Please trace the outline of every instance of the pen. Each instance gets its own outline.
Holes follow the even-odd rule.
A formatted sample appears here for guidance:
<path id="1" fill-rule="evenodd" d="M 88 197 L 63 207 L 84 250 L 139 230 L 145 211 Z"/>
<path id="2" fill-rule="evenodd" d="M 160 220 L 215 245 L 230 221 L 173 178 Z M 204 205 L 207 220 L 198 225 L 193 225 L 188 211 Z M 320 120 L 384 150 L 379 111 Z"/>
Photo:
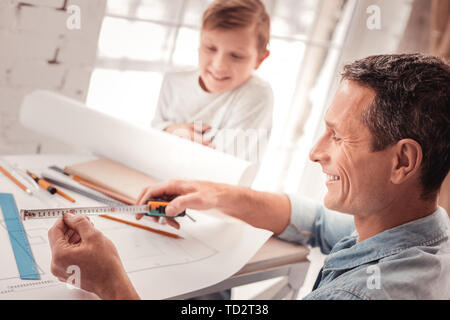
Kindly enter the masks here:
<path id="1" fill-rule="evenodd" d="M 48 191 L 52 194 L 54 194 L 56 193 L 60 195 L 66 199 L 72 202 L 75 202 L 75 200 L 60 190 L 56 188 L 50 183 L 44 179 L 42 178 L 40 178 L 36 175 L 27 170 L 27 174 L 31 176 L 43 189 Z"/>
<path id="2" fill-rule="evenodd" d="M 51 185 L 50 183 L 27 170 L 27 174 L 31 176 L 44 190 L 46 190 L 52 194 L 55 194 L 56 192 L 56 188 Z"/>
<path id="3" fill-rule="evenodd" d="M 1 166 L 0 167 L 0 172 L 2 172 L 6 176 L 18 186 L 23 190 L 29 194 L 31 195 L 32 193 L 33 192 L 29 189 L 13 176 Z"/>

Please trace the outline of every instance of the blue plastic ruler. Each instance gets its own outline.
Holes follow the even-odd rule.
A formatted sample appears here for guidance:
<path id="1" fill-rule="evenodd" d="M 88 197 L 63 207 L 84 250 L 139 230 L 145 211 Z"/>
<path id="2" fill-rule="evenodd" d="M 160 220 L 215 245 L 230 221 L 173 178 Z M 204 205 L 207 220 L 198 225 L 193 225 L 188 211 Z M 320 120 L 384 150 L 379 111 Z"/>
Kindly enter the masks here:
<path id="1" fill-rule="evenodd" d="M 0 193 L 0 205 L 8 233 L 21 279 L 26 280 L 40 280 L 40 275 L 24 227 L 20 218 L 18 209 L 16 203 L 12 194 L 8 194 Z"/>

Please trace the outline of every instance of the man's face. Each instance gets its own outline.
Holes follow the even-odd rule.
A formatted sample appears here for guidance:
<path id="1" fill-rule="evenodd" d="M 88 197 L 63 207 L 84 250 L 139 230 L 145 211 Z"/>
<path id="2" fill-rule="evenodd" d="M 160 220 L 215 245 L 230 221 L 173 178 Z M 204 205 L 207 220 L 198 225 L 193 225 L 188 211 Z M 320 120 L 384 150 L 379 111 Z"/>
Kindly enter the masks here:
<path id="1" fill-rule="evenodd" d="M 243 29 L 229 30 L 215 29 L 211 30 L 205 29 L 202 30 L 199 52 L 199 60 L 200 82 L 204 90 L 213 93 L 221 93 L 236 88 L 248 80 L 252 74 L 253 70 L 258 68 L 260 64 L 264 59 L 259 53 L 257 49 L 257 38 L 256 33 L 253 27 L 249 27 Z"/>
<path id="2" fill-rule="evenodd" d="M 382 151 L 376 152 L 371 152 L 371 134 L 368 128 L 362 123 L 361 117 L 363 109 L 370 106 L 375 96 L 375 92 L 352 81 L 344 80 L 337 91 L 325 117 L 326 131 L 311 151 L 309 159 L 320 163 L 327 178 L 326 183 L 328 191 L 324 199 L 326 208 L 352 214 L 362 214 L 383 209 L 392 199 L 392 186 L 390 182 L 393 154 L 393 148 L 389 147 Z"/>

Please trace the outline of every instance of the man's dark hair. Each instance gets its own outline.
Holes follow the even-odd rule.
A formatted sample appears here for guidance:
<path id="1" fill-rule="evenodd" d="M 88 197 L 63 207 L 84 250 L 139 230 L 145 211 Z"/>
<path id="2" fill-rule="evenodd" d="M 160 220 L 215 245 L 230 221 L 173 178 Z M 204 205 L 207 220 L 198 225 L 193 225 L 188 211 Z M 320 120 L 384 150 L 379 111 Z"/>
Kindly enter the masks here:
<path id="1" fill-rule="evenodd" d="M 371 56 L 354 62 L 344 67 L 342 78 L 354 81 L 375 91 L 376 95 L 370 107 L 363 111 L 362 121 L 369 129 L 372 135 L 372 151 L 380 151 L 402 139 L 410 138 L 418 142 L 422 148 L 423 157 L 420 180 L 423 188 L 422 199 L 432 199 L 437 193 L 450 168 L 450 66 L 440 59 L 436 57 L 419 54 L 397 54 L 395 55 L 381 55 Z"/>

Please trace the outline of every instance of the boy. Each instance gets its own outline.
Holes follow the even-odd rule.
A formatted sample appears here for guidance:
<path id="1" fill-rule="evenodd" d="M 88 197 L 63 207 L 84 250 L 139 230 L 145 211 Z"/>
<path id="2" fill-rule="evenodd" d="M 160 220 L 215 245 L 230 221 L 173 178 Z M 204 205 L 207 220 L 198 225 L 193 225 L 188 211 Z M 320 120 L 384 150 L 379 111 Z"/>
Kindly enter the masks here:
<path id="1" fill-rule="evenodd" d="M 168 73 L 163 81 L 155 117 L 152 122 L 152 127 L 186 138 L 251 161 L 262 155 L 271 129 L 272 121 L 273 95 L 269 84 L 251 73 L 270 55 L 267 47 L 270 35 L 270 19 L 261 0 L 215 0 L 203 14 L 201 37 L 199 52 L 199 65 L 198 70 Z M 235 149 L 235 141 L 238 149 L 243 146 L 236 139 L 249 139 L 249 143 L 245 145 L 245 151 Z"/>

